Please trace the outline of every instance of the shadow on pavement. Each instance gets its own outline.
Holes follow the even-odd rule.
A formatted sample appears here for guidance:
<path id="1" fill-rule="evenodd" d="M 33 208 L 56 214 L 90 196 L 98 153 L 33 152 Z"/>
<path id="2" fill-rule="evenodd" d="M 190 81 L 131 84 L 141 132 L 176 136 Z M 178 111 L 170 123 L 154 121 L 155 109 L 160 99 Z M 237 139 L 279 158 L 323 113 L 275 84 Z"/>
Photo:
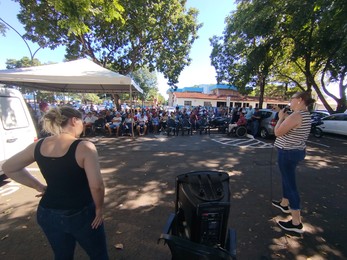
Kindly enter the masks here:
<path id="1" fill-rule="evenodd" d="M 98 148 L 102 172 L 106 186 L 105 215 L 105 224 L 108 242 L 110 259 L 172 259 L 168 245 L 156 244 L 168 216 L 174 211 L 175 189 L 175 177 L 180 174 L 195 171 L 222 171 L 228 173 L 230 177 L 231 205 L 229 219 L 229 226 L 235 228 L 237 233 L 237 259 L 346 259 L 347 255 L 346 241 L 347 237 L 346 219 L 347 214 L 346 197 L 346 182 L 345 171 L 347 159 L 347 148 L 345 154 L 331 155 L 327 148 L 309 146 L 306 160 L 298 169 L 297 178 L 302 201 L 302 211 L 305 233 L 301 235 L 283 232 L 275 222 L 288 217 L 271 206 L 271 199 L 281 198 L 280 176 L 276 163 L 276 150 L 271 148 L 263 149 L 243 148 L 227 146 L 212 141 L 208 135 L 194 135 L 173 137 L 155 136 L 136 138 L 97 138 L 93 140 Z M 0 197 L 1 220 L 0 229 L 0 258 L 13 259 L 52 259 L 52 253 L 43 234 L 37 225 L 35 213 L 38 200 L 31 198 L 23 197 L 20 203 L 13 204 L 11 196 Z M 86 259 L 84 252 L 78 247 L 75 259 Z M 117 249 L 121 244 L 124 249 Z"/>

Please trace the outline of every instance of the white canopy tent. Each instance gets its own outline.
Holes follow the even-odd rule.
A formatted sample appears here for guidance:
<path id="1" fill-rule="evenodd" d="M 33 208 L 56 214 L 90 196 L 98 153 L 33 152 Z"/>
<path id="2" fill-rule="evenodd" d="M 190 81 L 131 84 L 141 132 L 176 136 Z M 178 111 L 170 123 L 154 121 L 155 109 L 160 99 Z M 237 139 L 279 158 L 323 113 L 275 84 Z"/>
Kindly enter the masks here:
<path id="1" fill-rule="evenodd" d="M 0 70 L 0 83 L 10 84 L 55 92 L 93 93 L 129 93 L 136 92 L 143 93 L 143 90 L 130 78 L 104 68 L 85 58 L 83 59 L 55 64 L 7 70 Z"/>
<path id="2" fill-rule="evenodd" d="M 7 70 L 0 70 L 0 83 L 33 88 L 43 90 L 54 92 L 83 93 L 102 93 L 113 94 L 129 93 L 131 102 L 132 102 L 133 92 L 143 93 L 143 91 L 131 78 L 109 70 L 104 68 L 85 58 L 83 59 L 55 64 Z"/>

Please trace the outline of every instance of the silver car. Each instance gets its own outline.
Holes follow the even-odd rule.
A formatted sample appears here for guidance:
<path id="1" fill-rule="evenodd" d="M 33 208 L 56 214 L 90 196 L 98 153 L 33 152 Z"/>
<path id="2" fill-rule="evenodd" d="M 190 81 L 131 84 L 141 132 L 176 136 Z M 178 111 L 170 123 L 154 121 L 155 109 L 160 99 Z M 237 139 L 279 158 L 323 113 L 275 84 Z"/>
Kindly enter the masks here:
<path id="1" fill-rule="evenodd" d="M 271 137 L 269 136 L 274 136 L 274 129 L 278 120 L 278 112 L 271 109 L 259 109 L 259 110 L 261 114 L 261 118 L 259 130 L 260 132 L 260 136 L 265 139 Z"/>

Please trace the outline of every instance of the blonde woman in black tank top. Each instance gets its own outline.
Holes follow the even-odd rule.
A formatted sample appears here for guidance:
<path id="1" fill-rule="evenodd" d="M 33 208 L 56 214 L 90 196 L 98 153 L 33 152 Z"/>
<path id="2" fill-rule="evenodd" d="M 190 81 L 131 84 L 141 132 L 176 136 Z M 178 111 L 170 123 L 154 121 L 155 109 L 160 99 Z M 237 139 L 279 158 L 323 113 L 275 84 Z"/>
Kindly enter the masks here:
<path id="1" fill-rule="evenodd" d="M 56 259 L 73 259 L 76 242 L 83 248 L 91 259 L 108 259 L 106 241 L 103 223 L 104 192 L 104 186 L 100 170 L 97 151 L 95 145 L 91 142 L 78 139 L 83 130 L 82 114 L 73 108 L 68 106 L 50 109 L 42 118 L 43 128 L 50 136 L 36 142 L 6 161 L 2 168 L 6 175 L 16 181 L 31 188 L 35 189 L 40 193 L 36 196 L 41 198 L 37 212 L 37 221 L 45 233 L 51 245 Z M 25 167 L 36 161 L 47 184 L 43 184 L 30 174 Z"/>

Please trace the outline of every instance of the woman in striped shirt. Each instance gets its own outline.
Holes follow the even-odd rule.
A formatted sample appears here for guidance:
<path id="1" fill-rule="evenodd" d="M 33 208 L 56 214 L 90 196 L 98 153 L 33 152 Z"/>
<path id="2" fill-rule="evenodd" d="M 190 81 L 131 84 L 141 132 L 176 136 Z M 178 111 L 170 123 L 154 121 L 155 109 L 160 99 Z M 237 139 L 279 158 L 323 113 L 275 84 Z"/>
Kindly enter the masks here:
<path id="1" fill-rule="evenodd" d="M 289 114 L 283 109 L 278 113 L 279 119 L 275 127 L 275 132 L 276 138 L 275 145 L 278 149 L 278 163 L 282 178 L 282 188 L 283 196 L 281 201 L 272 201 L 272 205 L 278 208 L 285 213 L 291 213 L 292 218 L 289 222 L 281 221 L 278 222 L 279 226 L 285 230 L 292 231 L 299 233 L 303 233 L 303 226 L 301 222 L 300 207 L 300 199 L 296 184 L 296 175 L 295 171 L 297 166 L 300 161 L 304 160 L 306 152 L 306 142 L 310 133 L 311 123 L 310 114 L 307 109 L 307 107 L 315 102 L 311 97 L 310 93 L 306 92 L 298 92 L 293 95 L 290 103 L 290 107 L 293 112 Z"/>

